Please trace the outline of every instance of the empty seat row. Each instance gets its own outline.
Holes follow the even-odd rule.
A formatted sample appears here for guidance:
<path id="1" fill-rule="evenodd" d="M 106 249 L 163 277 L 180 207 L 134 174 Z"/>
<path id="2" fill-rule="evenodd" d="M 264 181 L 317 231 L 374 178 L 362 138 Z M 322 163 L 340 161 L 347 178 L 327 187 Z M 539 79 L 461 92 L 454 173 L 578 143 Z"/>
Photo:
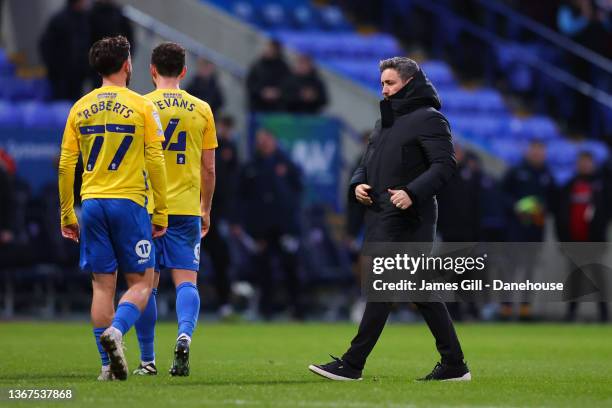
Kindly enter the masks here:
<path id="1" fill-rule="evenodd" d="M 0 76 L 0 100 L 20 101 L 23 100 L 44 100 L 49 98 L 50 94 L 50 87 L 48 82 L 45 78 L 27 79 L 18 78 L 13 76 Z"/>
<path id="2" fill-rule="evenodd" d="M 273 36 L 283 43 L 299 52 L 307 54 L 315 58 L 327 59 L 332 58 L 369 58 L 380 59 L 404 54 L 403 52 L 395 39 L 391 36 L 384 34 L 363 35 L 356 33 L 336 33 L 334 34 L 322 31 L 313 31 L 307 32 L 291 30 L 278 30 L 273 32 Z"/>
<path id="3" fill-rule="evenodd" d="M 507 113 L 460 113 L 452 111 L 447 113 L 452 128 L 456 131 L 462 133 L 466 137 L 476 140 L 476 141 L 486 143 L 492 140 L 509 140 L 513 142 L 535 140 L 540 140 L 546 142 L 558 139 L 561 137 L 556 125 L 548 116 L 534 116 L 527 118 L 518 118 Z"/>
<path id="4" fill-rule="evenodd" d="M 293 28 L 307 30 L 347 31 L 352 29 L 352 25 L 345 19 L 341 10 L 335 6 L 313 7 L 308 1 L 300 0 L 296 1 L 282 0 L 214 0 L 210 2 L 224 9 L 238 18 L 244 21 L 266 29 Z"/>
<path id="5" fill-rule="evenodd" d="M 19 127 L 34 128 L 54 128 L 63 129 L 70 110 L 72 106 L 72 102 L 68 101 L 44 102 L 33 101 L 16 103 L 4 101 L 0 101 L 0 127 L 10 127 L 15 128 Z"/>

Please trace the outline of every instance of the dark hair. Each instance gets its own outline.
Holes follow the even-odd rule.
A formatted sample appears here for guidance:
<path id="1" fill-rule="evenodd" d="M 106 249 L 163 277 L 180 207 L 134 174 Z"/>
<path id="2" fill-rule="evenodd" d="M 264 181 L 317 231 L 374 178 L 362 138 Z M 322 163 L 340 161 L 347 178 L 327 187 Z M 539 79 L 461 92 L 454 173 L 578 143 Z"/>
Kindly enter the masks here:
<path id="1" fill-rule="evenodd" d="M 578 156 L 577 156 L 579 159 L 586 158 L 593 160 L 594 160 L 594 156 L 593 153 L 587 150 L 581 150 L 578 154 Z"/>
<path id="2" fill-rule="evenodd" d="M 381 60 L 379 64 L 379 69 L 381 73 L 387 69 L 393 69 L 397 71 L 399 75 L 402 80 L 406 81 L 419 71 L 419 66 L 417 62 L 409 58 L 405 57 L 392 57 L 392 58 Z"/>
<path id="3" fill-rule="evenodd" d="M 170 42 L 165 42 L 154 48 L 151 57 L 151 64 L 155 66 L 159 74 L 166 77 L 176 77 L 180 75 L 185 65 L 185 49 L 178 44 Z"/>
<path id="4" fill-rule="evenodd" d="M 123 36 L 116 36 L 114 37 L 106 37 L 95 42 L 90 49 L 89 54 L 89 62 L 91 67 L 102 76 L 108 76 L 119 71 L 130 55 L 130 42 Z"/>

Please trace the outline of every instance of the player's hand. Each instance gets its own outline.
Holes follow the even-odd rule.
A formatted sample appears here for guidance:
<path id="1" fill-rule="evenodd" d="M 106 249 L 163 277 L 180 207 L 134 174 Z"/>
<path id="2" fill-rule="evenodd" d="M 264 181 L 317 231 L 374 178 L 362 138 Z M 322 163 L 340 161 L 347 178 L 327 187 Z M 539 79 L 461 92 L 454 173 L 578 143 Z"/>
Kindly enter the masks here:
<path id="1" fill-rule="evenodd" d="M 355 189 L 355 196 L 358 202 L 364 205 L 369 206 L 373 204 L 372 200 L 368 194 L 368 190 L 370 190 L 372 186 L 365 184 L 359 184 Z"/>
<path id="2" fill-rule="evenodd" d="M 80 229 L 78 223 L 67 225 L 61 228 L 62 237 L 72 240 L 77 243 L 79 243 L 80 233 Z"/>
<path id="3" fill-rule="evenodd" d="M 404 210 L 408 209 L 413 203 L 411 199 L 407 193 L 403 190 L 396 190 L 388 189 L 390 196 L 390 202 L 394 205 L 399 209 Z"/>
<path id="4" fill-rule="evenodd" d="M 158 238 L 162 236 L 166 233 L 167 227 L 164 227 L 159 225 L 153 224 L 152 227 L 152 238 L 154 239 Z"/>
<path id="5" fill-rule="evenodd" d="M 211 221 L 210 218 L 210 214 L 206 213 L 202 213 L 201 218 L 201 238 L 204 238 L 207 234 L 209 230 Z"/>

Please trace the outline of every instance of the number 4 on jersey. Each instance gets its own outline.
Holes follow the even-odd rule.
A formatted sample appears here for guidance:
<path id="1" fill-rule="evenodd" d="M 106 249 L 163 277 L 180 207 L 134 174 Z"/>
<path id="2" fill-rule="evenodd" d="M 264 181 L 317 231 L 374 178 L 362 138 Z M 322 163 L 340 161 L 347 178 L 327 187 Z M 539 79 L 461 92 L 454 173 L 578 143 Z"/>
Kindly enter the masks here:
<path id="1" fill-rule="evenodd" d="M 176 142 L 169 144 L 175 131 L 177 127 L 179 122 L 179 118 L 171 118 L 164 132 L 165 141 L 162 144 L 162 148 L 165 150 L 183 152 L 186 150 L 187 131 L 182 131 L 178 133 Z"/>

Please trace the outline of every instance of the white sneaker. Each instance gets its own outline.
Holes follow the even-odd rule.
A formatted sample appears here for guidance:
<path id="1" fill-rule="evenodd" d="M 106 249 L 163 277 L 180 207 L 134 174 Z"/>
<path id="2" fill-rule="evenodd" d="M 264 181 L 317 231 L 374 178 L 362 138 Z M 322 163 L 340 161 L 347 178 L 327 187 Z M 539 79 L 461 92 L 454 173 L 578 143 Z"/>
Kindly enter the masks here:
<path id="1" fill-rule="evenodd" d="M 100 337 L 100 343 L 109 356 L 110 362 L 110 370 L 116 379 L 123 380 L 127 380 L 128 368 L 123 349 L 122 333 L 117 329 L 111 326 L 112 327 L 107 328 Z"/>
<path id="2" fill-rule="evenodd" d="M 99 381 L 111 381 L 115 379 L 113 375 L 110 370 L 110 366 L 108 365 L 106 366 L 102 366 L 101 369 L 100 373 L 97 379 Z"/>

